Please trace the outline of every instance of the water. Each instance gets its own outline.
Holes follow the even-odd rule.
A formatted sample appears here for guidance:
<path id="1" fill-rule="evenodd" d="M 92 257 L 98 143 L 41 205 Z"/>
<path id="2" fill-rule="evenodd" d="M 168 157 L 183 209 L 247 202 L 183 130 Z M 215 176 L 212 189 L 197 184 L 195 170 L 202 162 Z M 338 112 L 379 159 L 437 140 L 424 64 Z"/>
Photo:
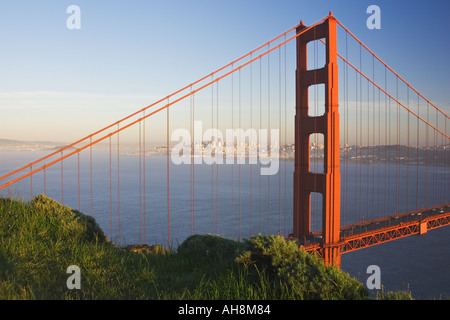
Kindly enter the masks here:
<path id="1" fill-rule="evenodd" d="M 111 159 L 108 150 L 96 150 L 92 163 L 92 214 L 110 239 L 121 245 L 141 243 L 158 244 L 176 246 L 193 233 L 211 233 L 234 239 L 245 238 L 257 233 L 287 235 L 292 231 L 293 183 L 293 162 L 281 160 L 278 174 L 273 176 L 259 176 L 259 165 L 195 165 L 193 173 L 189 165 L 169 165 L 169 195 L 170 215 L 167 209 L 167 158 L 163 156 L 149 156 L 145 158 L 145 168 L 138 156 L 112 154 Z M 447 202 L 450 173 L 448 168 L 419 168 L 400 165 L 341 164 L 342 189 L 341 194 L 341 225 L 371 219 Z M 450 227 L 443 227 L 420 236 L 412 236 L 383 244 L 344 254 L 342 258 L 342 269 L 365 284 L 369 276 L 366 272 L 368 265 L 379 265 L 381 272 L 381 282 L 386 290 L 411 289 L 414 298 L 441 298 L 450 297 L 450 277 L 447 270 L 450 265 Z M 30 177 L 10 188 L 10 194 L 28 197 L 45 192 L 49 197 L 91 215 L 91 197 L 90 158 L 88 152 L 63 162 L 33 176 L 32 187 Z M 43 152 L 2 152 L 0 163 L 0 174 L 6 173 L 47 153 Z M 320 230 L 321 220 L 321 195 L 313 194 L 311 199 L 312 209 L 312 231 Z M 80 192 L 78 192 L 78 178 L 80 182 Z M 312 169 L 321 167 L 313 164 Z M 170 239 L 168 235 L 170 224 Z"/>
<path id="2" fill-rule="evenodd" d="M 448 273 L 450 265 L 450 227 L 446 226 L 430 231 L 423 235 L 415 235 L 371 247 L 348 253 L 342 255 L 342 269 L 365 284 L 370 274 L 366 274 L 369 265 L 376 265 L 380 267 L 381 281 L 384 288 L 390 290 L 411 290 L 414 299 L 450 299 L 450 277 Z"/>

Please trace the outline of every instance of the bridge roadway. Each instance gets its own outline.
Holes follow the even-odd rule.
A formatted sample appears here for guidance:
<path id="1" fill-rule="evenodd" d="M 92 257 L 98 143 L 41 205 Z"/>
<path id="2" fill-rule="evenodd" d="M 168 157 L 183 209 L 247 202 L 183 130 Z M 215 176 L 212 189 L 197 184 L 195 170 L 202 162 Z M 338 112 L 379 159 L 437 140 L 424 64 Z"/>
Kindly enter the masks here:
<path id="1" fill-rule="evenodd" d="M 335 246 L 341 247 L 341 253 L 353 251 L 385 242 L 416 234 L 423 234 L 430 230 L 440 227 L 450 225 L 450 204 L 443 205 L 405 213 L 367 221 L 341 227 L 340 240 Z M 311 252 L 315 251 L 321 256 L 322 240 L 321 232 L 314 232 L 308 237 L 301 239 L 296 239 L 300 246 Z"/>

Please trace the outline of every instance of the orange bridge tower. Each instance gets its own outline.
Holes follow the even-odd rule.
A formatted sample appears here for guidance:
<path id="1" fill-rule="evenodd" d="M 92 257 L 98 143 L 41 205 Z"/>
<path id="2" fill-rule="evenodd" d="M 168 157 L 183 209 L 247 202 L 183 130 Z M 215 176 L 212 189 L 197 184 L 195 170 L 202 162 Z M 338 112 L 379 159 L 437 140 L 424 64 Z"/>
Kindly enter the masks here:
<path id="1" fill-rule="evenodd" d="M 339 137 L 338 84 L 337 45 L 336 19 L 330 11 L 329 17 L 322 23 L 304 32 L 297 37 L 296 103 L 295 128 L 295 152 L 293 237 L 298 239 L 307 238 L 311 233 L 311 192 L 322 193 L 322 235 L 321 252 L 326 265 L 333 265 L 340 266 L 340 248 L 338 244 L 340 237 L 340 180 Z M 324 168 L 323 173 L 313 173 L 310 169 L 310 135 L 316 133 L 323 134 L 324 144 Z M 319 69 L 307 70 L 307 46 L 310 41 L 324 39 L 326 50 L 326 61 L 324 67 Z M 317 116 L 309 116 L 309 107 L 308 94 L 309 86 L 324 84 L 325 95 L 325 111 L 323 115 Z M 297 34 L 307 28 L 302 22 L 297 29 Z"/>

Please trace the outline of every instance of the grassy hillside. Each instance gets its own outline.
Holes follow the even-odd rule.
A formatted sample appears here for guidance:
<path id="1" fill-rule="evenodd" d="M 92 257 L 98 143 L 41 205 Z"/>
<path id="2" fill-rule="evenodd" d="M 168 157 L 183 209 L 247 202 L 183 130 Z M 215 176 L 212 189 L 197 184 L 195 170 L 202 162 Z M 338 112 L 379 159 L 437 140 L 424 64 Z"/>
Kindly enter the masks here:
<path id="1" fill-rule="evenodd" d="M 159 246 L 137 246 L 130 248 L 122 248 L 110 243 L 94 219 L 40 194 L 29 203 L 0 198 L 0 299 L 216 299 L 368 299 L 368 291 L 355 279 L 335 268 L 326 268 L 320 260 L 298 248 L 295 244 L 277 236 L 259 236 L 240 242 L 209 235 L 190 237 L 179 246 L 175 252 L 169 252 Z M 65 272 L 70 265 L 76 265 L 80 268 L 81 280 L 81 289 L 68 289 L 66 282 L 71 274 Z M 391 297 L 398 298 L 399 294 Z"/>

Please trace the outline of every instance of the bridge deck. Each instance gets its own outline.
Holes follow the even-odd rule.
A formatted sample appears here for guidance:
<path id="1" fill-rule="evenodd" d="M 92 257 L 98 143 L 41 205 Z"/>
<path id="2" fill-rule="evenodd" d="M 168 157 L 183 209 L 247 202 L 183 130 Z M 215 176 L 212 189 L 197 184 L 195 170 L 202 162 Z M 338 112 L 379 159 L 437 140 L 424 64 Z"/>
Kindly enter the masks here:
<path id="1" fill-rule="evenodd" d="M 341 247 L 341 253 L 349 252 L 396 239 L 416 234 L 424 234 L 429 230 L 448 225 L 450 225 L 450 203 L 444 205 L 391 216 L 372 220 L 341 227 L 340 241 L 337 245 Z M 311 236 L 304 239 L 297 239 L 300 246 L 311 252 L 315 251 L 319 253 L 322 246 L 322 238 L 320 232 L 314 232 Z"/>

